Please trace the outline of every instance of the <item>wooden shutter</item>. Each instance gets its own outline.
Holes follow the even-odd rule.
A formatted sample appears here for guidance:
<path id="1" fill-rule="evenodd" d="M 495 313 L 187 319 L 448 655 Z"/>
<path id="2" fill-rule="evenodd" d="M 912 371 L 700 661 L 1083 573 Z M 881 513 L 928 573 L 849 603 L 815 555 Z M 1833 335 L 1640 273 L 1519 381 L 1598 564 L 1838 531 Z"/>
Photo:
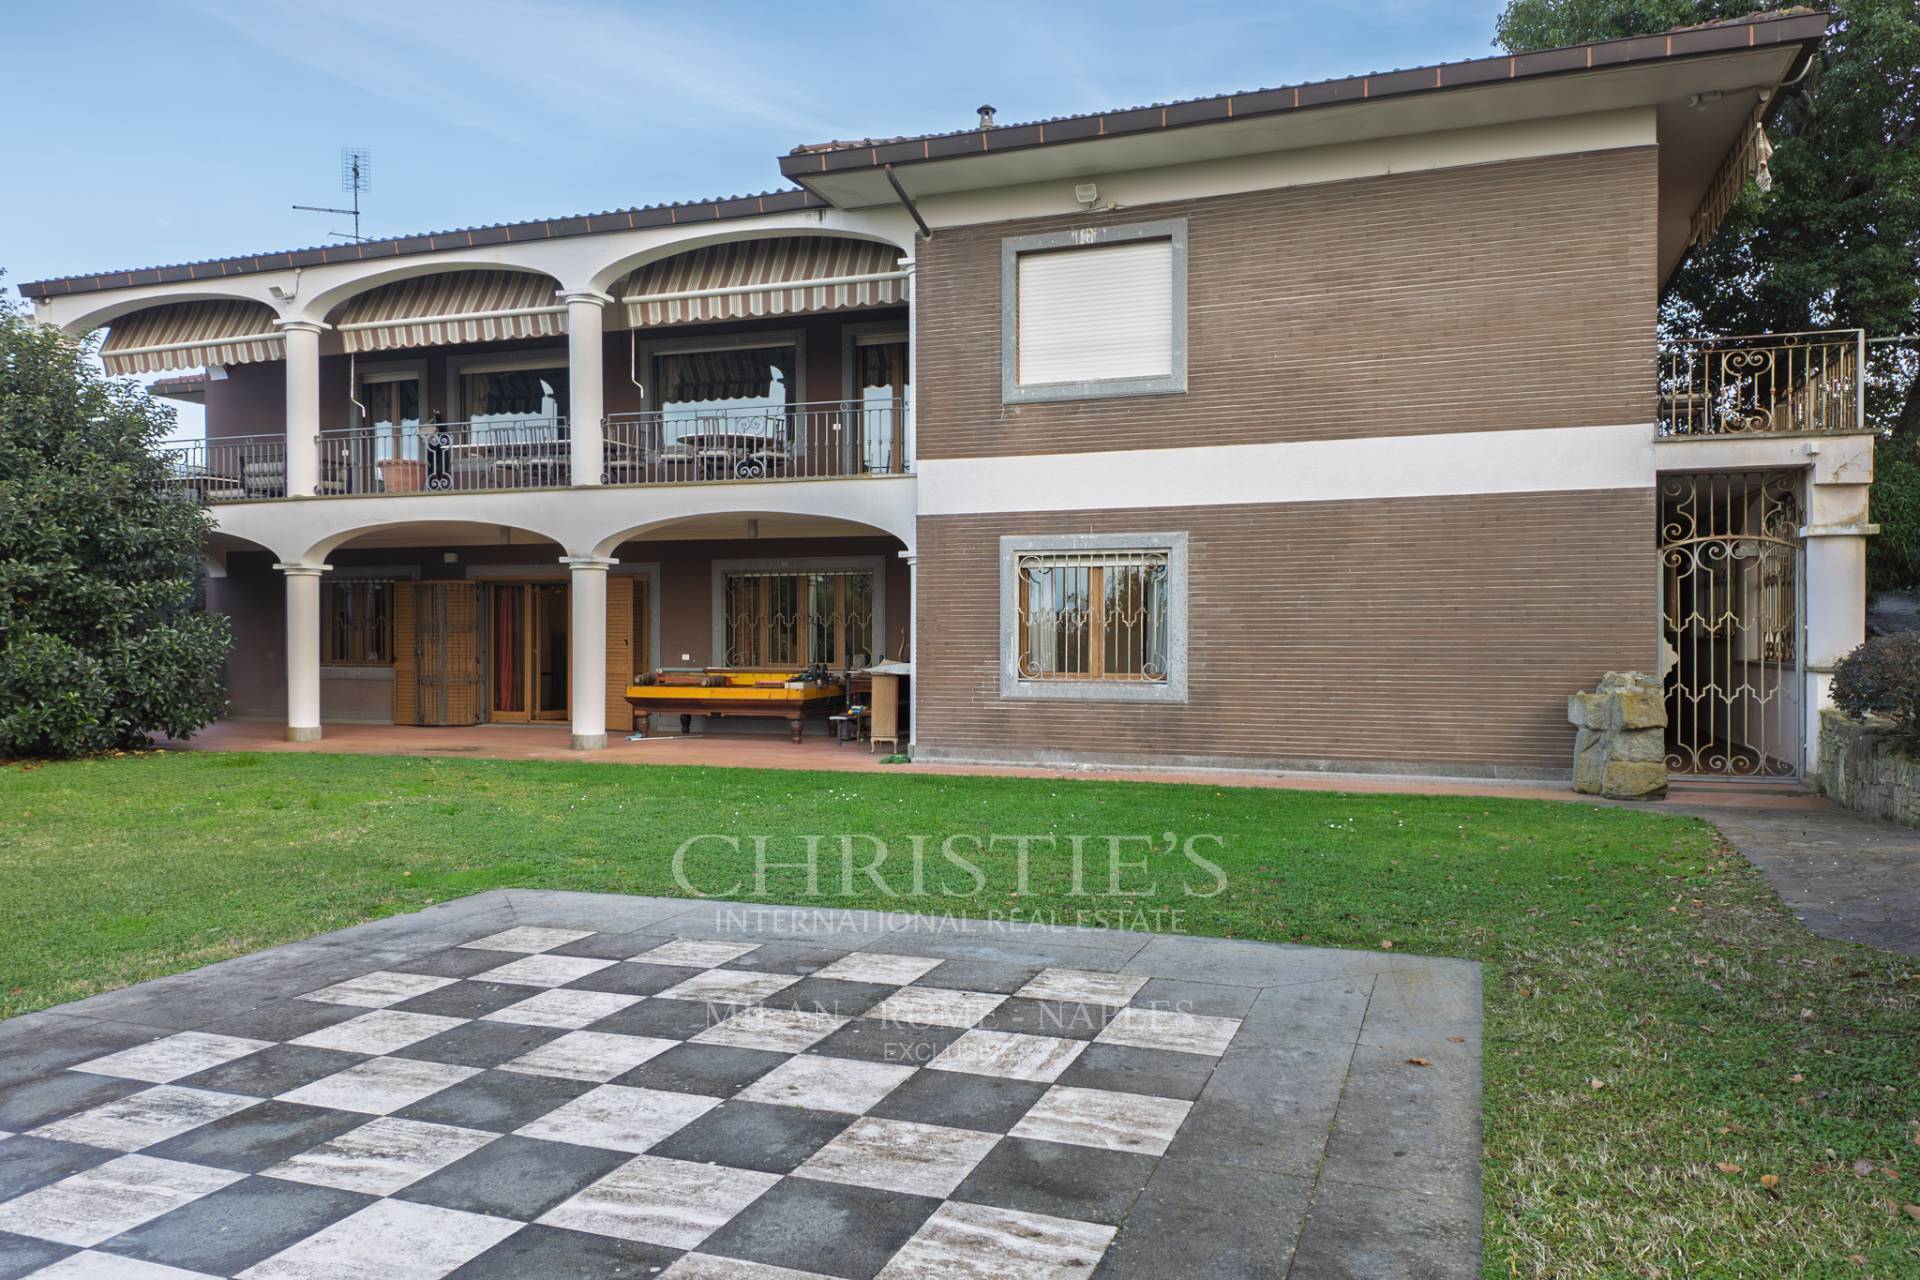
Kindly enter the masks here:
<path id="1" fill-rule="evenodd" d="M 482 591 L 481 583 L 445 583 L 445 638 L 446 723 L 456 725 L 478 724 L 482 719 L 485 684 Z"/>
<path id="2" fill-rule="evenodd" d="M 608 732 L 630 732 L 632 728 L 632 709 L 624 695 L 635 671 L 633 640 L 633 592 L 627 579 L 614 577 L 609 580 L 607 591 L 605 681 L 605 715 Z"/>
<path id="3" fill-rule="evenodd" d="M 408 581 L 394 583 L 393 626 L 394 662 L 393 669 L 393 719 L 396 724 L 414 725 L 419 723 L 417 672 L 415 583 Z"/>
<path id="4" fill-rule="evenodd" d="M 1018 380 L 1023 386 L 1166 376 L 1172 374 L 1172 241 L 1147 240 L 1081 248 L 1021 254 L 1018 263 Z"/>

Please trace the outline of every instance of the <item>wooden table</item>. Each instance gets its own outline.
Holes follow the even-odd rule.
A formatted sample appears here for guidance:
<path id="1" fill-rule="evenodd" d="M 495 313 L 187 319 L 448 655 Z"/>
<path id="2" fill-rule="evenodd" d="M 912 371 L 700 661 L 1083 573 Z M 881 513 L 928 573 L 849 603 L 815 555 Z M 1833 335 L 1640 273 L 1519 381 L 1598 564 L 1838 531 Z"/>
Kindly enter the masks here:
<path id="1" fill-rule="evenodd" d="M 847 688 L 841 681 L 803 678 L 804 672 L 769 669 L 747 670 L 715 668 L 700 672 L 657 672 L 627 688 L 625 697 L 636 713 L 637 732 L 645 736 L 648 714 L 679 714 L 683 733 L 690 733 L 693 715 L 780 718 L 789 721 L 794 743 L 802 740 L 804 719 L 809 716 L 824 717 L 843 707 Z"/>

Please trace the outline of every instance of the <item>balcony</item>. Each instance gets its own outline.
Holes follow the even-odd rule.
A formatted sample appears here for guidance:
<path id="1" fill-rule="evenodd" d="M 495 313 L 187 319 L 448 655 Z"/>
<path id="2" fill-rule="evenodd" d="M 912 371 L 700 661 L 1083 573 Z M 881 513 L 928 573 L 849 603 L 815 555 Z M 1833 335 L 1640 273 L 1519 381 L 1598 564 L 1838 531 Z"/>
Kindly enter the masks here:
<path id="1" fill-rule="evenodd" d="M 467 422 L 357 428 L 322 432 L 319 437 L 319 493 L 354 495 L 379 494 L 464 493 L 563 487 L 571 484 L 570 433 L 565 417 L 494 423 Z"/>
<path id="2" fill-rule="evenodd" d="M 1664 346 L 1659 371 L 1659 436 L 1665 439 L 1866 431 L 1864 405 L 1865 333 L 1859 329 L 1681 340 Z"/>
<path id="3" fill-rule="evenodd" d="M 252 499 L 268 499 L 286 497 L 286 442 L 283 434 L 224 437 L 162 446 L 159 451 L 168 468 L 166 484 L 170 492 L 208 503 Z"/>
<path id="4" fill-rule="evenodd" d="M 898 398 L 857 402 L 826 402 L 791 405 L 781 409 L 729 409 L 706 413 L 681 411 L 614 415 L 606 420 L 604 479 L 609 484 L 655 485 L 720 481 L 843 478 L 904 474 L 908 469 L 905 404 Z"/>

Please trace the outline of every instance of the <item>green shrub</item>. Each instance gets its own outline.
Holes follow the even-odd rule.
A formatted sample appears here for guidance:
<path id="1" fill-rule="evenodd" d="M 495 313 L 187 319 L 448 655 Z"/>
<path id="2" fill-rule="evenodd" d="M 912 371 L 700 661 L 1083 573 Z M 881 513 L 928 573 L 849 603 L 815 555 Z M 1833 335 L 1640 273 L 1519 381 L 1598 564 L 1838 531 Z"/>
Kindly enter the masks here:
<path id="1" fill-rule="evenodd" d="M 1852 719 L 1863 719 L 1870 713 L 1893 721 L 1895 744 L 1906 754 L 1920 756 L 1920 631 L 1874 637 L 1850 652 L 1836 665 L 1831 691 L 1835 705 Z"/>
<path id="2" fill-rule="evenodd" d="M 1867 540 L 1869 593 L 1920 590 L 1920 458 L 1916 458 L 1912 443 L 1898 439 L 1879 441 L 1874 480 L 1869 494 L 1870 518 L 1881 527 L 1878 535 Z"/>
<path id="3" fill-rule="evenodd" d="M 194 607 L 199 549 L 211 523 L 204 507 L 168 483 L 167 465 L 153 448 L 174 426 L 173 414 L 129 380 L 105 380 L 81 344 L 53 329 L 30 324 L 15 310 L 0 306 L 0 758 L 67 757 L 140 744 L 153 732 L 183 737 L 213 721 L 224 709 L 220 671 L 230 643 L 226 621 Z"/>

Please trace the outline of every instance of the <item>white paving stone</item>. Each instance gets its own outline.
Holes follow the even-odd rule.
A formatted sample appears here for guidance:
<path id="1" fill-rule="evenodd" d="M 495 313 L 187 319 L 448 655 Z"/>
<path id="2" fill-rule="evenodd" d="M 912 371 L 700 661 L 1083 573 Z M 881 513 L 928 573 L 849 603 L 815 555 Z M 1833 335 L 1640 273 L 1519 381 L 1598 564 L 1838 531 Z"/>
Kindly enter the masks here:
<path id="1" fill-rule="evenodd" d="M 540 1224 L 677 1248 L 692 1249 L 781 1180 L 779 1176 L 755 1171 L 641 1155 L 538 1218 Z"/>
<path id="2" fill-rule="evenodd" d="M 1144 1008 L 1126 1008 L 1118 1011 L 1096 1037 L 1096 1042 L 1205 1055 L 1217 1057 L 1225 1053 L 1241 1024 L 1239 1019 L 1193 1014 L 1179 1011 Z"/>
<path id="3" fill-rule="evenodd" d="M 659 1274 L 659 1280 L 832 1280 L 821 1273 L 797 1270 L 744 1260 L 690 1252 Z"/>
<path id="4" fill-rule="evenodd" d="M 1145 976 L 1054 968 L 1044 970 L 1014 994 L 1020 997 L 1051 1001 L 1091 1003 L 1119 1007 L 1127 1005 L 1150 978 Z"/>
<path id="5" fill-rule="evenodd" d="M 81 1063 L 73 1069 L 90 1073 L 144 1081 L 157 1084 L 166 1083 L 249 1055 L 271 1046 L 272 1042 L 198 1032 L 182 1032 Z"/>
<path id="6" fill-rule="evenodd" d="M 613 960 L 536 954 L 527 956 L 473 976 L 473 980 L 539 987 L 560 987 L 620 962 Z"/>
<path id="7" fill-rule="evenodd" d="M 389 1054 L 464 1024 L 467 1019 L 388 1009 L 379 1009 L 298 1037 L 290 1044 L 372 1055 Z"/>
<path id="8" fill-rule="evenodd" d="M 737 1095 L 742 1100 L 853 1114 L 864 1114 L 913 1074 L 915 1069 L 906 1065 L 820 1057 L 794 1057 L 759 1078 Z"/>
<path id="9" fill-rule="evenodd" d="M 929 1069 L 1002 1077 L 1032 1082 L 1050 1083 L 1059 1077 L 1086 1048 L 1084 1041 L 1063 1038 L 974 1029 L 966 1032 L 927 1064 Z"/>
<path id="10" fill-rule="evenodd" d="M 939 1208 L 878 1274 L 877 1280 L 1085 1280 L 1090 1277 L 1116 1232 L 1115 1228 L 1067 1219 L 950 1201 Z"/>
<path id="11" fill-rule="evenodd" d="M 521 1229 L 523 1224 L 499 1218 L 395 1200 L 382 1200 L 308 1237 L 239 1274 L 242 1280 L 438 1280 Z"/>
<path id="12" fill-rule="evenodd" d="M 804 1050 L 846 1024 L 850 1019 L 812 1010 L 795 1010 L 754 1006 L 743 1009 L 693 1037 L 693 1042 L 796 1053 Z"/>
<path id="13" fill-rule="evenodd" d="M 695 975 L 658 993 L 658 997 L 716 1004 L 750 1005 L 758 1002 L 799 981 L 798 976 L 716 968 Z"/>
<path id="14" fill-rule="evenodd" d="M 863 1116 L 794 1170 L 798 1176 L 944 1199 L 948 1197 L 1001 1140 L 997 1134 Z"/>
<path id="15" fill-rule="evenodd" d="M 1158 1156 L 1164 1153 L 1192 1106 L 1191 1102 L 1158 1097 L 1055 1085 L 1033 1105 L 1010 1132 L 1010 1136 Z"/>
<path id="16" fill-rule="evenodd" d="M 239 1173 L 129 1154 L 0 1204 L 0 1231 L 84 1247 L 99 1243 L 241 1179 Z"/>
<path id="17" fill-rule="evenodd" d="M 582 1028 L 640 1002 L 641 996 L 619 993 L 553 988 L 541 991 L 526 999 L 483 1016 L 483 1020 L 562 1028 Z"/>
<path id="18" fill-rule="evenodd" d="M 593 931 L 574 930 L 528 926 L 522 926 L 462 944 L 465 949 L 491 950 L 532 954 L 545 952 L 591 936 Z"/>
<path id="19" fill-rule="evenodd" d="M 383 1116 L 264 1171 L 264 1176 L 381 1196 L 393 1193 L 496 1140 L 497 1134 L 459 1127 Z"/>
<path id="20" fill-rule="evenodd" d="M 376 1058 L 315 1081 L 280 1095 L 280 1100 L 381 1116 L 396 1111 L 479 1073 L 479 1068 L 399 1058 Z"/>
<path id="21" fill-rule="evenodd" d="M 573 1031 L 502 1065 L 501 1069 L 521 1074 L 550 1076 L 598 1082 L 609 1081 L 675 1046 L 679 1042 L 660 1038 L 583 1031 Z"/>
<path id="22" fill-rule="evenodd" d="M 719 1104 L 720 1098 L 614 1085 L 603 1085 L 543 1115 L 516 1131 L 519 1136 L 639 1153 L 660 1142 Z"/>
<path id="23" fill-rule="evenodd" d="M 721 965 L 757 950 L 760 944 L 743 944 L 685 939 L 679 939 L 653 948 L 629 959 L 651 964 L 704 969 Z"/>
<path id="24" fill-rule="evenodd" d="M 381 971 L 376 971 L 304 995 L 300 998 L 310 1001 L 373 1008 L 384 1008 L 449 985 L 458 980 L 449 977 Z"/>
<path id="25" fill-rule="evenodd" d="M 863 1016 L 901 1027 L 941 1026 L 966 1029 L 973 1027 L 1007 999 L 1005 995 L 925 987 L 907 987 L 868 1010 Z"/>
<path id="26" fill-rule="evenodd" d="M 814 972 L 811 977 L 885 985 L 903 986 L 916 981 L 943 963 L 942 959 L 855 951 Z"/>
<path id="27" fill-rule="evenodd" d="M 27 1280 L 219 1280 L 208 1273 L 187 1270 L 87 1249 L 28 1274 Z"/>
<path id="28" fill-rule="evenodd" d="M 137 1151 L 258 1104 L 259 1099 L 171 1085 L 152 1087 L 30 1131 L 32 1137 L 85 1144 L 125 1152 Z"/>

